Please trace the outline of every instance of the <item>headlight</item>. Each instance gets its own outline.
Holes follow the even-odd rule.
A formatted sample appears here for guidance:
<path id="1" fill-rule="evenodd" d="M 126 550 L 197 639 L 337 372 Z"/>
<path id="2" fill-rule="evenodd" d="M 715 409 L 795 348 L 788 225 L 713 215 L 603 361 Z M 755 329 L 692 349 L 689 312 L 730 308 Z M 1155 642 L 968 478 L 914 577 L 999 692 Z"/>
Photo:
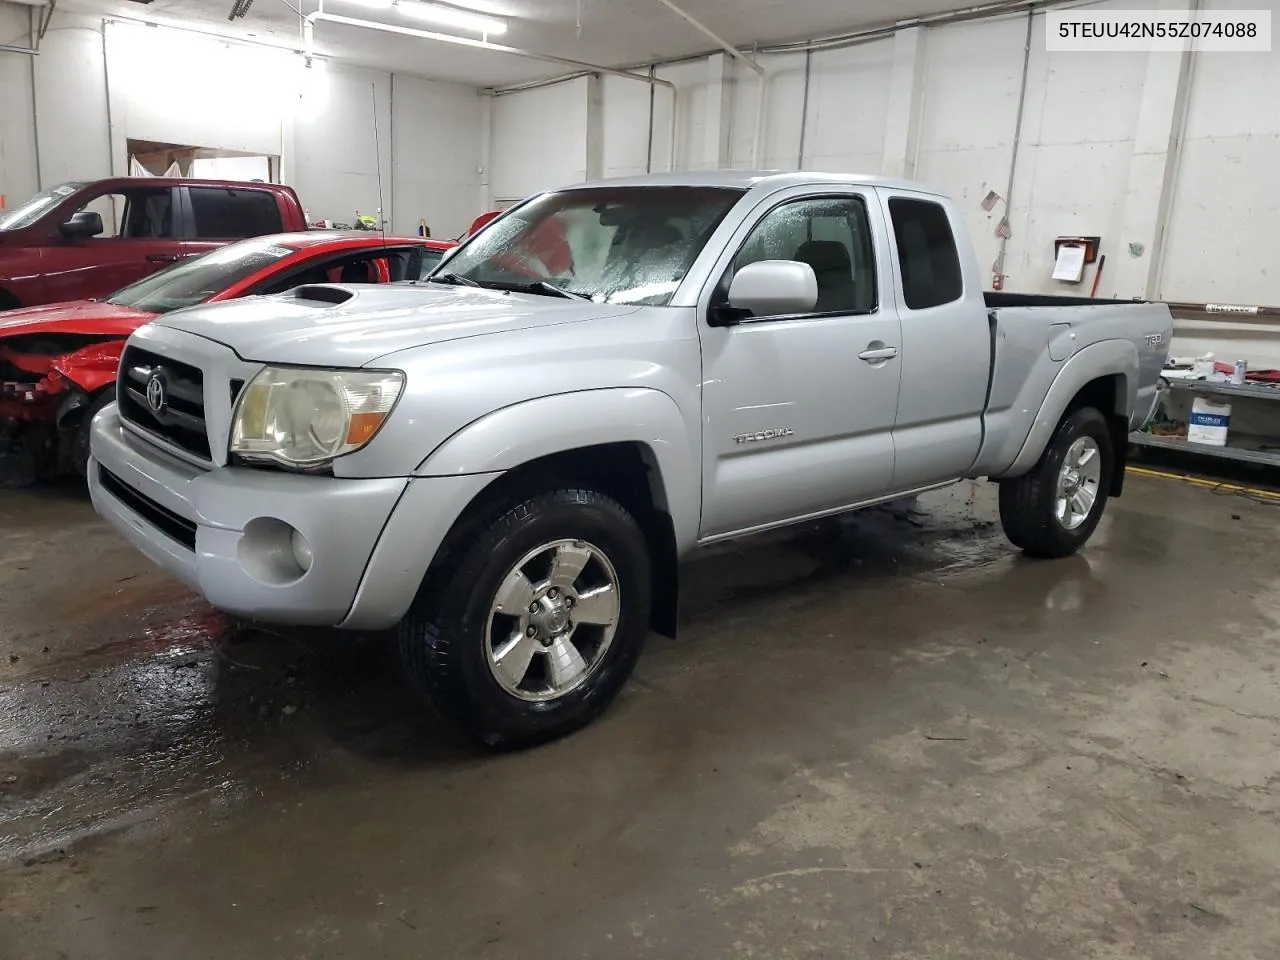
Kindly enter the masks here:
<path id="1" fill-rule="evenodd" d="M 332 370 L 269 367 L 261 371 L 241 393 L 233 418 L 230 452 L 250 461 L 268 461 L 301 468 L 320 465 L 365 446 L 376 434 L 397 401 L 404 384 L 404 375 L 396 371 Z"/>

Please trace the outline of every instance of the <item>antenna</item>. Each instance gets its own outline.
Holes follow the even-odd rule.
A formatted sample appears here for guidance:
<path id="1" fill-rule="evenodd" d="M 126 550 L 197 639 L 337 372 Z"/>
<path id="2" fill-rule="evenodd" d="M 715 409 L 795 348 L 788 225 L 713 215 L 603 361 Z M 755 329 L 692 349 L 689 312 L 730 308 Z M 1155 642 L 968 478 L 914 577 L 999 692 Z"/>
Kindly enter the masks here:
<path id="1" fill-rule="evenodd" d="M 381 173 L 381 154 L 377 115 L 376 83 L 371 83 L 373 132 L 375 141 L 375 159 L 379 206 L 378 219 L 378 226 L 381 233 L 384 246 L 386 246 L 386 227 L 385 210 L 383 198 L 383 187 Z"/>

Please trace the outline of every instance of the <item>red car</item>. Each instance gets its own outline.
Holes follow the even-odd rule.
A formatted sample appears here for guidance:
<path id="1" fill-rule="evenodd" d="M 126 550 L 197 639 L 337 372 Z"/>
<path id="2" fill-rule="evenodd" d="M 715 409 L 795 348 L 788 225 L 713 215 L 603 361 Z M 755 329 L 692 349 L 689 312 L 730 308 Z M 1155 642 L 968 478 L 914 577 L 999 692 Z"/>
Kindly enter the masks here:
<path id="1" fill-rule="evenodd" d="M 420 238 L 386 238 L 370 231 L 345 234 L 318 231 L 245 239 L 169 266 L 101 300 L 83 300 L 0 313 L 0 485 L 20 486 L 68 472 L 84 472 L 88 454 L 88 425 L 97 409 L 114 399 L 114 385 L 123 344 L 133 331 L 163 313 L 198 304 L 281 292 L 309 283 L 379 283 L 418 280 L 427 276 L 454 242 Z"/>

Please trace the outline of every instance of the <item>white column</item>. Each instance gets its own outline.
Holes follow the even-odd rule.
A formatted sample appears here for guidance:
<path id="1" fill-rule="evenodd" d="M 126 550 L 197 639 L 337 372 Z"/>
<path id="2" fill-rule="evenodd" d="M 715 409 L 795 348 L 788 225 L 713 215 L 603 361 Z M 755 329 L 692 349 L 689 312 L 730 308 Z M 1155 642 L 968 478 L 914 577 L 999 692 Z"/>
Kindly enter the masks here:
<path id="1" fill-rule="evenodd" d="M 1104 242 L 1111 250 L 1099 295 L 1114 295 L 1123 298 L 1156 296 L 1164 237 L 1174 193 L 1177 163 L 1194 56 L 1189 50 L 1183 53 L 1149 53 L 1123 209 L 1122 232 L 1113 244 Z M 1182 12 L 1199 5 L 1182 0 L 1160 0 L 1160 10 Z M 1130 244 L 1141 244 L 1142 252 L 1138 257 L 1130 253 Z"/>
<path id="2" fill-rule="evenodd" d="M 691 153 L 689 167 L 696 169 L 712 169 L 727 168 L 730 164 L 730 144 L 735 76 L 733 59 L 726 54 L 722 53 L 709 56 L 707 63 L 707 80 L 706 113 L 702 128 L 702 141 Z"/>
<path id="3" fill-rule="evenodd" d="M 586 91 L 586 120 L 585 145 L 585 180 L 591 181 L 603 178 L 604 152 L 604 112 L 603 81 L 600 74 L 592 74 L 587 78 Z"/>
<path id="4" fill-rule="evenodd" d="M 882 176 L 912 178 L 914 174 L 916 151 L 923 96 L 923 75 L 925 63 L 923 28 L 913 27 L 895 33 L 893 41 L 894 45 L 881 170 Z"/>
<path id="5" fill-rule="evenodd" d="M 491 169 L 494 116 L 493 106 L 494 96 L 488 93 L 480 93 L 481 115 L 479 173 L 480 178 L 479 189 L 479 207 L 481 212 L 492 211 L 494 202 L 491 175 Z"/>

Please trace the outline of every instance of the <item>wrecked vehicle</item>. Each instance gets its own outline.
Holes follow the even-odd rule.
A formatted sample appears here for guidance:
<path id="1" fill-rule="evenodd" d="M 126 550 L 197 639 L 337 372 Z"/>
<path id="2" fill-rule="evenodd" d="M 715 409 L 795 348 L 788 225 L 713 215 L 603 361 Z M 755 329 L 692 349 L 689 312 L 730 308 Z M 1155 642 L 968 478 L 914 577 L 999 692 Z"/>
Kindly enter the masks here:
<path id="1" fill-rule="evenodd" d="M 135 330 L 162 315 L 197 304 L 286 291 L 303 283 L 381 283 L 418 280 L 430 273 L 452 242 L 422 238 L 384 239 L 381 235 L 310 232 L 244 240 L 183 261 L 126 287 L 102 301 L 83 300 L 0 313 L 0 486 L 26 486 L 69 473 L 84 474 L 88 456 L 88 426 L 95 412 L 115 398 L 114 386 L 124 342 Z"/>

